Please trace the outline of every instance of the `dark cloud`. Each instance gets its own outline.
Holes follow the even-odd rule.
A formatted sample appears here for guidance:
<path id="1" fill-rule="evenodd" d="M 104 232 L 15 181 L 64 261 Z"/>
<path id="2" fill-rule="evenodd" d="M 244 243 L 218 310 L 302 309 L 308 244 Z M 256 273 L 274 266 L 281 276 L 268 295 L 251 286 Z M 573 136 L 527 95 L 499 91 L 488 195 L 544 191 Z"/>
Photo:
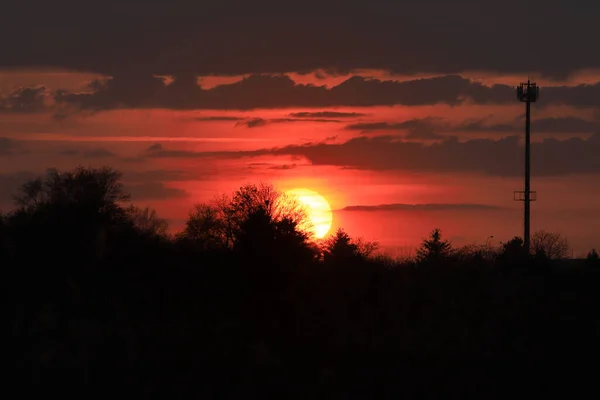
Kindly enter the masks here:
<path id="1" fill-rule="evenodd" d="M 477 139 L 460 141 L 455 137 L 450 137 L 438 143 L 428 144 L 406 141 L 393 136 L 366 137 L 362 136 L 337 145 L 325 142 L 250 151 L 226 152 L 205 152 L 175 151 L 168 150 L 159 145 L 153 146 L 153 151 L 158 151 L 157 157 L 194 157 L 241 158 L 268 155 L 290 156 L 308 160 L 313 165 L 327 165 L 345 168 L 381 171 L 408 171 L 442 173 L 480 173 L 498 176 L 520 176 L 523 172 L 523 148 L 517 135 L 496 140 L 488 139 Z M 600 174 L 600 134 L 595 134 L 588 139 L 574 138 L 566 140 L 548 139 L 532 144 L 532 175 L 537 176 L 555 176 L 581 173 L 586 174 Z"/>
<path id="2" fill-rule="evenodd" d="M 329 107 L 342 106 L 361 107 L 390 105 L 418 106 L 439 104 L 456 105 L 472 102 L 478 104 L 513 104 L 517 103 L 514 85 L 497 84 L 490 86 L 456 75 L 448 75 L 403 81 L 385 80 L 354 76 L 333 87 L 297 84 L 288 75 L 276 75 L 260 74 L 248 76 L 237 82 L 204 89 L 197 85 L 196 76 L 180 76 L 168 85 L 154 75 L 126 74 L 93 81 L 85 92 L 72 92 L 60 90 L 51 93 L 44 87 L 19 89 L 19 93 L 5 96 L 0 105 L 6 111 L 32 112 L 50 109 L 54 112 L 54 118 L 60 120 L 73 113 L 85 111 L 89 113 L 120 108 L 138 108 L 247 110 L 260 108 L 313 107 Z M 542 107 L 553 104 L 596 108 L 600 107 L 600 83 L 585 85 L 541 88 L 543 96 L 534 107 Z M 282 118 L 277 122 L 289 122 L 305 120 L 310 116 L 314 122 L 325 122 L 334 118 L 351 118 L 362 114 L 325 111 L 311 113 L 305 112 L 290 114 L 291 118 Z M 229 116 L 209 116 L 194 118 L 199 121 L 242 121 L 241 117 Z"/>
<path id="3" fill-rule="evenodd" d="M 133 201 L 140 200 L 162 200 L 187 197 L 188 193 L 183 189 L 167 187 L 163 182 L 150 182 L 149 183 L 133 184 L 125 184 L 125 190 L 130 193 Z"/>
<path id="4" fill-rule="evenodd" d="M 170 187 L 165 184 L 167 182 L 179 182 L 202 179 L 205 178 L 205 174 L 191 171 L 175 170 L 156 169 L 154 170 L 132 171 L 125 171 L 123 174 L 123 180 L 126 189 L 131 195 L 133 201 L 138 200 L 162 200 L 174 198 L 180 198 L 188 196 L 188 193 L 182 189 Z M 156 149 L 158 146 L 152 146 Z"/>
<path id="5" fill-rule="evenodd" d="M 439 104 L 459 105 L 470 99 L 482 104 L 507 104 L 515 102 L 514 87 L 503 85 L 496 85 L 489 87 L 457 75 L 450 75 L 405 81 L 383 80 L 354 76 L 336 86 L 332 87 L 297 84 L 287 75 L 260 75 L 248 76 L 238 82 L 216 86 L 210 89 L 203 89 L 197 85 L 194 76 L 179 77 L 171 84 L 167 86 L 154 76 L 140 77 L 119 76 L 105 81 L 92 83 L 93 87 L 89 93 L 70 93 L 62 91 L 57 93 L 56 100 L 59 104 L 79 107 L 88 110 L 104 110 L 118 108 L 148 108 L 152 107 L 178 109 L 236 109 L 243 110 L 261 108 L 298 107 L 363 106 L 399 105 L 413 106 Z"/>
<path id="6" fill-rule="evenodd" d="M 280 170 L 288 170 L 295 169 L 299 166 L 296 164 L 284 164 L 280 165 L 274 165 L 270 167 L 269 168 L 269 169 Z"/>
<path id="7" fill-rule="evenodd" d="M 457 132 L 515 132 L 517 129 L 522 130 L 524 129 L 524 117 L 519 119 L 523 122 L 518 126 L 516 120 L 514 121 L 502 123 L 494 123 L 490 124 L 486 122 L 490 118 L 470 119 L 465 121 L 455 126 L 447 129 Z"/>
<path id="8" fill-rule="evenodd" d="M 200 174 L 193 174 L 189 171 L 177 170 L 147 170 L 145 171 L 133 171 L 124 173 L 123 178 L 126 181 L 141 183 L 150 183 L 158 181 L 181 181 L 194 180 L 199 178 Z"/>
<path id="9" fill-rule="evenodd" d="M 81 151 L 73 149 L 67 149 L 65 150 L 64 150 L 59 153 L 60 155 L 69 156 L 77 156 L 81 154 Z"/>
<path id="10" fill-rule="evenodd" d="M 267 125 L 268 121 L 262 118 L 253 118 L 248 120 L 241 122 L 236 123 L 236 126 L 245 126 L 249 128 L 259 127 Z"/>
<path id="11" fill-rule="evenodd" d="M 270 124 L 296 123 L 299 122 L 333 123 L 339 123 L 343 121 L 330 119 L 304 118 L 278 118 L 270 119 L 256 118 L 252 118 L 241 122 L 237 122 L 234 126 L 245 126 L 249 128 L 261 127 Z"/>
<path id="12" fill-rule="evenodd" d="M 102 148 L 96 148 L 92 149 L 82 150 L 68 149 L 60 152 L 61 155 L 72 156 L 81 156 L 85 158 L 100 158 L 117 157 L 114 153 Z"/>
<path id="13" fill-rule="evenodd" d="M 169 150 L 159 143 L 155 143 L 147 148 L 140 157 L 142 158 L 146 157 L 151 158 L 216 158 L 227 159 L 249 157 L 266 154 L 267 150 L 247 151 L 240 151 L 236 152 L 226 151 L 202 152 L 198 152 L 183 150 Z"/>
<path id="14" fill-rule="evenodd" d="M 402 122 L 396 122 L 392 123 L 388 122 L 380 122 L 358 123 L 347 125 L 344 129 L 353 130 L 359 130 L 363 133 L 367 133 L 379 131 L 404 131 L 407 133 L 405 138 L 410 139 L 435 140 L 446 137 L 435 132 L 439 129 L 442 129 L 446 126 L 440 118 L 427 117 L 429 118 L 416 119 L 412 119 Z"/>
<path id="15" fill-rule="evenodd" d="M 169 150 L 163 147 L 162 144 L 157 143 L 152 145 L 147 148 L 143 155 L 150 158 L 172 158 L 205 157 L 210 157 L 212 153 L 200 153 L 182 150 Z"/>
<path id="16" fill-rule="evenodd" d="M 150 2 L 106 0 L 93 7 L 93 15 L 89 12 L 90 4 L 67 0 L 55 2 L 10 2 L 3 11 L 10 16 L 0 26 L 0 47 L 7 56 L 0 58 L 0 66 L 56 66 L 114 74 L 135 71 L 158 75 L 215 74 L 239 75 L 247 73 L 305 71 L 321 68 L 332 71 L 344 71 L 360 68 L 378 68 L 404 73 L 455 73 L 467 70 L 521 73 L 534 70 L 553 77 L 562 77 L 579 68 L 600 66 L 600 55 L 589 48 L 589 39 L 600 36 L 600 29 L 595 18 L 600 13 L 600 5 L 590 1 L 584 7 L 555 0 L 504 1 L 501 7 L 494 3 L 483 4 L 474 0 L 455 2 L 429 0 L 393 2 L 380 0 L 322 1 L 306 0 L 300 8 L 295 4 L 264 0 L 250 2 L 239 0 L 200 2 L 189 0 L 155 0 Z M 27 25 L 27 35 L 15 35 Z M 525 39 L 536 46 L 523 45 Z"/>
<path id="17" fill-rule="evenodd" d="M 256 162 L 252 163 L 247 163 L 248 168 L 252 169 L 257 168 L 261 168 L 263 167 L 267 169 L 276 170 L 288 170 L 295 169 L 299 167 L 299 165 L 295 163 L 291 164 L 277 164 L 266 162 Z"/>
<path id="18" fill-rule="evenodd" d="M 0 94 L 0 112 L 25 113 L 31 113 L 45 111 L 48 107 L 47 101 L 51 100 L 51 95 L 45 86 L 36 86 L 34 87 L 20 87 L 5 95 Z"/>
<path id="19" fill-rule="evenodd" d="M 588 121 L 584 119 L 576 117 L 569 116 L 567 117 L 555 117 L 535 119 L 532 122 L 532 129 L 537 131 L 553 133 L 592 133 L 600 131 L 600 124 L 597 122 Z M 519 128 L 524 129 L 524 121 L 521 121 Z"/>
<path id="20" fill-rule="evenodd" d="M 459 211 L 464 210 L 471 211 L 494 210 L 502 209 L 502 207 L 493 205 L 464 203 L 460 204 L 447 204 L 437 203 L 413 204 L 393 203 L 395 204 L 367 205 L 357 205 L 344 207 L 344 208 L 337 211 L 346 211 L 350 212 L 355 211 L 365 212 L 382 211 Z"/>
<path id="21" fill-rule="evenodd" d="M 456 137 L 449 137 L 437 143 L 429 144 L 403 140 L 394 136 L 379 136 L 371 137 L 361 136 L 340 144 L 322 142 L 251 151 L 223 152 L 198 152 L 179 150 L 169 150 L 158 144 L 151 146 L 146 153 L 150 157 L 179 158 L 206 158 L 235 159 L 268 155 L 277 155 L 303 158 L 315 165 L 328 165 L 346 168 L 383 171 L 409 171 L 443 173 L 459 172 L 468 173 L 481 173 L 499 176 L 520 176 L 523 172 L 523 150 L 519 136 L 511 136 L 496 140 L 488 139 L 474 139 L 460 142 Z M 532 175 L 537 176 L 555 176 L 581 173 L 588 174 L 600 173 L 600 133 L 596 133 L 587 139 L 573 138 L 566 140 L 549 139 L 532 143 Z"/>
<path id="22" fill-rule="evenodd" d="M 532 131 L 536 132 L 553 133 L 594 133 L 600 131 L 600 124 L 596 121 L 590 121 L 577 117 L 568 116 L 562 117 L 533 118 L 532 123 Z M 452 131 L 475 132 L 516 132 L 524 130 L 524 116 L 511 122 L 503 123 L 487 124 L 486 119 L 470 120 L 463 123 L 453 128 Z"/>
<path id="23" fill-rule="evenodd" d="M 17 142 L 13 140 L 8 138 L 0 137 L 0 156 L 13 155 L 17 147 L 16 143 Z"/>
<path id="24" fill-rule="evenodd" d="M 298 156 L 305 157 L 314 165 L 332 165 L 349 168 L 376 170 L 406 170 L 424 172 L 471 172 L 505 176 L 520 176 L 523 170 L 523 150 L 518 135 L 497 140 L 485 139 L 475 139 L 462 142 L 453 136 L 441 142 L 428 145 L 416 142 L 407 142 L 392 136 L 378 136 L 376 137 L 358 137 L 341 144 L 322 143 L 313 145 L 291 146 L 271 150 L 270 154 Z M 532 174 L 540 176 L 553 176 L 580 173 L 600 173 L 600 134 L 596 133 L 588 139 L 574 138 L 566 140 L 547 139 L 542 142 L 532 144 Z"/>
<path id="25" fill-rule="evenodd" d="M 368 122 L 349 124 L 344 128 L 348 130 L 357 130 L 363 133 L 371 133 L 381 131 L 400 131 L 407 132 L 405 138 L 416 139 L 440 139 L 448 136 L 441 135 L 437 132 L 449 133 L 470 132 L 521 133 L 524 129 L 524 116 L 520 116 L 511 121 L 499 123 L 488 123 L 490 117 L 475 119 L 470 119 L 456 125 L 442 119 L 430 117 L 418 119 L 412 119 L 401 122 Z M 596 121 L 589 121 L 579 117 L 568 116 L 562 117 L 533 118 L 532 123 L 532 131 L 547 133 L 568 133 L 572 134 L 583 133 L 594 133 L 600 131 L 600 124 Z"/>
<path id="26" fill-rule="evenodd" d="M 367 115 L 363 113 L 353 112 L 347 112 L 325 111 L 320 111 L 318 112 L 298 112 L 288 114 L 292 117 L 297 118 L 353 118 L 365 116 Z"/>
<path id="27" fill-rule="evenodd" d="M 243 119 L 244 118 L 232 116 L 206 116 L 204 117 L 197 117 L 193 119 L 196 121 L 203 121 L 201 122 L 208 121 L 239 121 Z"/>
<path id="28" fill-rule="evenodd" d="M 344 129 L 353 130 L 358 130 L 362 131 L 366 133 L 368 132 L 386 130 L 402 130 L 407 129 L 403 125 L 403 123 L 378 122 L 365 122 L 363 123 L 356 123 L 347 125 Z"/>

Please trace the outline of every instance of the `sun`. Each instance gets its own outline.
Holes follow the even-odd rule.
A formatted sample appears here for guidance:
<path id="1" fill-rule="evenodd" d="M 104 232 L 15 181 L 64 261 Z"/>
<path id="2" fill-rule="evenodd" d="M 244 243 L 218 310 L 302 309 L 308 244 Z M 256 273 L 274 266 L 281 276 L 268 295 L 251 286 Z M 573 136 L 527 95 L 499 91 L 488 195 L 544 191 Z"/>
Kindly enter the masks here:
<path id="1" fill-rule="evenodd" d="M 310 221 L 312 225 L 312 230 L 316 238 L 322 238 L 326 236 L 332 225 L 333 216 L 331 206 L 325 197 L 314 191 L 303 188 L 297 188 L 288 191 L 285 193 L 297 199 L 300 204 L 305 207 Z"/>

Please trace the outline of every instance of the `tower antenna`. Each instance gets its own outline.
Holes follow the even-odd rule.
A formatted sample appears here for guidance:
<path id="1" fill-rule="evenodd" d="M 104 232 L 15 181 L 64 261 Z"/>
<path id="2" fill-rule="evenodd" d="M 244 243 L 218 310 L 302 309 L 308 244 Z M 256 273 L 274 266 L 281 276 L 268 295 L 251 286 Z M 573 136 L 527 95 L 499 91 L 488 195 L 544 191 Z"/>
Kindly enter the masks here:
<path id="1" fill-rule="evenodd" d="M 517 96 L 519 101 L 526 103 L 525 139 L 525 166 L 524 191 L 514 191 L 514 200 L 520 201 L 524 201 L 524 233 L 523 237 L 525 254 L 530 255 L 530 203 L 538 198 L 535 191 L 531 191 L 530 184 L 530 158 L 531 146 L 530 141 L 531 109 L 531 103 L 536 102 L 539 96 L 539 87 L 528 79 L 527 83 L 521 83 L 517 88 Z"/>

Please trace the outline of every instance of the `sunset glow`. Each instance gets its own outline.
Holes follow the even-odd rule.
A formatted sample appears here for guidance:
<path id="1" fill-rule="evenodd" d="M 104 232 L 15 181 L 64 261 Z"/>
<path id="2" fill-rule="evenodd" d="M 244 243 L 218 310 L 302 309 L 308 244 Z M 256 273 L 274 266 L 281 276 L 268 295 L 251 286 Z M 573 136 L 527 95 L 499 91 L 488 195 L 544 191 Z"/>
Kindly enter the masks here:
<path id="1" fill-rule="evenodd" d="M 589 374 L 589 367 L 572 354 L 596 359 L 600 328 L 600 52 L 593 49 L 600 32 L 600 2 L 388 0 L 316 1 L 92 1 L 7 1 L 0 32 L 0 253 L 12 339 L 8 359 L 14 389 L 45 394 L 55 386 L 68 395 L 112 395 L 114 386 L 123 387 L 130 398 L 162 393 L 223 399 L 244 396 L 284 398 L 462 398 L 476 387 L 478 398 L 505 398 L 516 391 L 542 395 L 550 378 L 563 394 L 584 393 L 580 372 L 564 375 L 565 365 Z M 545 372 L 517 380 L 447 362 L 473 358 Z"/>
<path id="2" fill-rule="evenodd" d="M 15 208 L 12 196 L 22 184 L 43 174 L 49 166 L 65 172 L 77 166 L 111 166 L 123 174 L 123 183 L 134 204 L 150 207 L 169 222 L 169 233 L 176 234 L 183 228 L 193 205 L 236 190 L 244 183 L 268 182 L 278 189 L 305 188 L 323 193 L 335 212 L 311 211 L 317 237 L 339 228 L 393 250 L 414 249 L 435 226 L 443 228 L 457 246 L 478 243 L 491 235 L 504 242 L 523 231 L 522 205 L 513 201 L 513 191 L 522 189 L 524 165 L 524 106 L 515 96 L 516 85 L 530 77 L 541 89 L 540 99 L 532 113 L 532 184 L 541 196 L 532 209 L 532 230 L 555 229 L 572 238 L 575 255 L 586 255 L 598 242 L 600 192 L 594 184 L 600 175 L 600 65 L 597 54 L 588 50 L 584 28 L 595 29 L 594 11 L 573 7 L 568 22 L 561 11 L 540 5 L 545 15 L 528 22 L 528 40 L 551 44 L 547 49 L 512 46 L 521 40 L 521 30 L 504 29 L 513 16 L 511 6 L 482 13 L 469 4 L 374 2 L 360 0 L 341 15 L 338 6 L 319 4 L 319 13 L 289 13 L 252 3 L 242 10 L 239 3 L 219 2 L 207 9 L 196 3 L 147 7 L 94 17 L 106 22 L 88 26 L 87 17 L 76 17 L 80 10 L 50 6 L 25 38 L 12 35 L 22 26 L 2 25 L 7 34 L 0 36 L 11 57 L 0 60 L 0 194 L 0 211 L 9 212 Z M 461 214 L 443 207 L 440 203 L 460 205 Z M 31 11 L 24 4 L 13 2 L 27 16 Z M 114 32 L 107 36 L 100 28 L 115 25 Z M 360 30 L 346 21 L 362 21 Z M 197 16 L 208 19 L 199 24 Z"/>
<path id="3" fill-rule="evenodd" d="M 303 188 L 297 188 L 286 192 L 289 195 L 297 199 L 301 205 L 305 207 L 312 225 L 313 232 L 316 238 L 322 238 L 326 236 L 330 229 L 332 224 L 333 218 L 331 207 L 325 197 L 314 191 Z"/>

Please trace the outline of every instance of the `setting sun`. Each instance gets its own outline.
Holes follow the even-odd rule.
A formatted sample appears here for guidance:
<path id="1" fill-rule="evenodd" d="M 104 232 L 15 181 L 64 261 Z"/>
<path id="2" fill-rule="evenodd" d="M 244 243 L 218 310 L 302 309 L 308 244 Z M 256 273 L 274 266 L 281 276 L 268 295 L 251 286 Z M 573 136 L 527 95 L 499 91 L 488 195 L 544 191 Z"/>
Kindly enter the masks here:
<path id="1" fill-rule="evenodd" d="M 325 237 L 331 228 L 333 216 L 330 205 L 326 198 L 314 191 L 303 188 L 298 188 L 285 192 L 289 195 L 294 197 L 299 201 L 301 205 L 305 206 L 311 223 L 312 223 L 312 229 L 316 238 L 321 238 Z"/>

